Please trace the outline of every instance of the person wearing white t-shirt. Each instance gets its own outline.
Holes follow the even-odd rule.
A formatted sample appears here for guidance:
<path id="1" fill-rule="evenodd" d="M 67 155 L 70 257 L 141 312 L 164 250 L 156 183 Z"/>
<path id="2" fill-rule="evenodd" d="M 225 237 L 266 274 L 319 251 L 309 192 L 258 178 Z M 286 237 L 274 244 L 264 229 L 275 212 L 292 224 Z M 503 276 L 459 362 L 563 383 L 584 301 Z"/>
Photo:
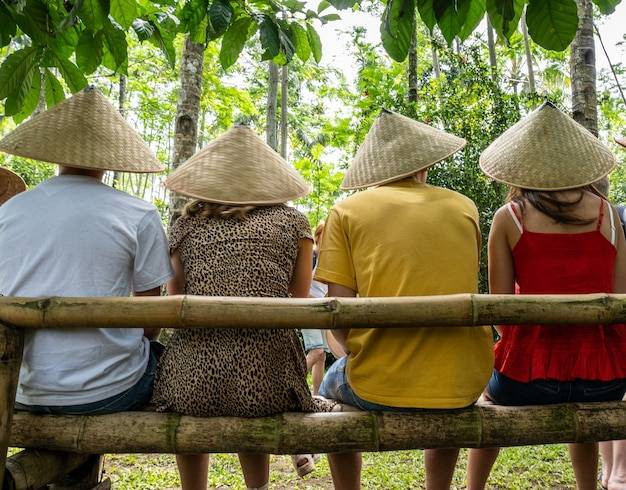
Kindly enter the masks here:
<path id="1" fill-rule="evenodd" d="M 30 191 L 19 194 L 0 207 L 0 295 L 26 297 L 59 296 L 125 297 L 131 295 L 159 295 L 161 286 L 172 277 L 168 245 L 159 214 L 155 206 L 101 183 L 105 170 L 134 171 L 159 171 L 162 167 L 143 142 L 99 92 L 92 89 L 82 92 L 24 123 L 0 142 L 0 150 L 60 164 L 59 175 L 42 183 Z M 64 414 L 95 414 L 137 409 L 148 402 L 151 396 L 158 352 L 152 351 L 150 339 L 156 338 L 159 329 L 132 328 L 75 328 L 26 331 L 23 357 L 16 399 L 16 408 L 41 413 Z"/>

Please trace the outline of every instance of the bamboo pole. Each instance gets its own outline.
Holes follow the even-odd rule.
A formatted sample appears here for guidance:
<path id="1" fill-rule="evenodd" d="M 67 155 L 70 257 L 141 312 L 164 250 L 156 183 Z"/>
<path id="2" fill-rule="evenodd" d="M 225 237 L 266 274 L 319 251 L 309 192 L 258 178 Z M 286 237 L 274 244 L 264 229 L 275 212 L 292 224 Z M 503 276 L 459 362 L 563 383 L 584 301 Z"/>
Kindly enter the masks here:
<path id="1" fill-rule="evenodd" d="M 31 328 L 113 327 L 224 328 L 281 328 L 327 329 L 384 327 L 388 328 L 417 327 L 476 326 L 498 324 L 589 324 L 626 322 L 626 295 L 593 294 L 589 295 L 460 295 L 386 298 L 331 298 L 311 299 L 214 297 L 192 296 L 115 298 L 28 298 L 0 297 L 0 321 L 20 327 Z"/>
<path id="2" fill-rule="evenodd" d="M 39 489 L 48 484 L 55 481 L 64 475 L 74 470 L 89 460 L 90 455 L 73 453 L 44 451 L 28 449 L 20 452 L 7 459 L 6 464 L 6 471 L 4 479 L 3 490 L 24 490 Z"/>
<path id="3" fill-rule="evenodd" d="M 0 323 L 0 482 L 4 481 L 4 474 L 11 429 L 12 419 L 21 361 L 22 355 L 24 334 L 22 329 L 18 329 L 6 326 Z"/>
<path id="4" fill-rule="evenodd" d="M 626 439 L 626 402 L 571 404 L 524 407 L 506 407 L 491 405 L 481 405 L 459 410 L 422 410 L 412 413 L 349 412 L 309 414 L 289 413 L 263 418 L 212 417 L 208 418 L 182 416 L 171 413 L 133 412 L 96 416 L 41 416 L 17 412 L 14 418 L 11 445 L 84 453 L 232 453 L 241 451 L 282 454 L 364 451 L 385 451 L 428 448 L 513 446 Z"/>

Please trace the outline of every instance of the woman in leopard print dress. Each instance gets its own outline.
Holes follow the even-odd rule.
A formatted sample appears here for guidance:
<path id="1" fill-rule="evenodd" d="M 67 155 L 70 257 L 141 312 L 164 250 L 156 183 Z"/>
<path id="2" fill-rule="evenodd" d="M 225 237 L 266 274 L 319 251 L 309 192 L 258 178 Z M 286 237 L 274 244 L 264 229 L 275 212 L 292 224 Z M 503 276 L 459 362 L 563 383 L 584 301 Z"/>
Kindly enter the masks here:
<path id="1" fill-rule="evenodd" d="M 312 239 L 307 219 L 298 211 L 283 204 L 260 206 L 248 205 L 252 201 L 267 202 L 269 194 L 289 192 L 291 187 L 292 196 L 273 196 L 277 200 L 293 199 L 306 188 L 300 177 L 282 161 L 274 161 L 279 156 L 270 150 L 254 179 L 248 179 L 245 191 L 240 188 L 224 198 L 218 194 L 242 176 L 224 177 L 224 170 L 237 171 L 237 165 L 247 165 L 247 171 L 265 146 L 249 128 L 235 127 L 169 176 L 167 184 L 172 190 L 197 197 L 199 193 L 188 190 L 194 186 L 201 186 L 206 199 L 192 202 L 170 230 L 170 250 L 176 275 L 168 285 L 168 293 L 214 296 L 283 297 L 307 297 L 311 279 Z M 303 350 L 295 330 L 190 329 L 175 331 L 162 356 L 156 378 L 153 400 L 160 409 L 198 416 L 225 416 L 258 417 L 289 411 L 313 412 L 331 410 L 330 404 L 312 398 L 306 379 L 306 364 Z M 183 489 L 206 489 L 208 458 L 205 454 L 177 456 Z M 239 454 L 247 486 L 251 488 L 264 488 L 269 478 L 269 455 Z M 239 146 L 239 153 L 249 147 L 254 154 L 227 161 L 219 157 L 234 146 Z M 270 189 L 258 186 L 268 174 L 280 172 L 281 185 Z M 219 204 L 220 200 L 232 203 L 243 193 L 252 191 L 259 195 L 240 204 Z M 212 182 L 220 174 L 222 181 Z"/>

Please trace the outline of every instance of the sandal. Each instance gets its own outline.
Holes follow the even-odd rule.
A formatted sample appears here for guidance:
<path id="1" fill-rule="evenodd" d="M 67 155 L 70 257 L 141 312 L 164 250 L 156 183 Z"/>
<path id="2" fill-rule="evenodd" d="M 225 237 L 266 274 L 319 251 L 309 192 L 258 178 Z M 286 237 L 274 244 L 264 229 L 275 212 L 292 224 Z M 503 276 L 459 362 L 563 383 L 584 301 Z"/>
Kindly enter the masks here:
<path id="1" fill-rule="evenodd" d="M 303 478 L 306 475 L 314 471 L 315 467 L 315 460 L 313 454 L 300 454 L 298 455 L 292 455 L 291 457 L 293 465 L 299 477 Z M 304 460 L 305 461 L 303 464 L 299 464 Z"/>

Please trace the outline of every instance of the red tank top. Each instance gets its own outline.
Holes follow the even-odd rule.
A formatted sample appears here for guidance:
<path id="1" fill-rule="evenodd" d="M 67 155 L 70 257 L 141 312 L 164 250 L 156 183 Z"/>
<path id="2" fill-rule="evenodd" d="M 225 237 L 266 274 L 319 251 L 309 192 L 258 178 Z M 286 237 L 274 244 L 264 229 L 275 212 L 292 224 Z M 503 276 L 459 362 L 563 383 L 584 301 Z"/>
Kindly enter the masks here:
<path id="1" fill-rule="evenodd" d="M 502 326 L 502 337 L 495 347 L 495 368 L 507 377 L 522 382 L 547 379 L 562 381 L 570 381 L 575 379 L 607 381 L 626 377 L 626 325 L 544 325 Z M 604 204 L 602 200 L 596 230 L 589 232 L 565 234 L 530 232 L 523 226 L 520 213 L 512 206 L 514 213 L 520 223 L 522 234 L 512 253 L 514 261 L 516 281 L 516 294 L 561 294 L 612 293 L 614 289 L 614 270 L 616 258 L 616 248 L 601 232 Z"/>

